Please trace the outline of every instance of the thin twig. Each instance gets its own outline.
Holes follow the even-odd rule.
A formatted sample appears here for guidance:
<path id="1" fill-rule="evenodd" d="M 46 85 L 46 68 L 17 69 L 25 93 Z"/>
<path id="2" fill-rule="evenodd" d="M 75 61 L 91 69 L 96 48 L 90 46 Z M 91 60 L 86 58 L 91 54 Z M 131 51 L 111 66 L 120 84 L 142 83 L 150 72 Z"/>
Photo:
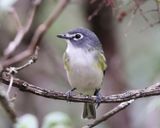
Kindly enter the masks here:
<path id="1" fill-rule="evenodd" d="M 8 46 L 5 50 L 4 53 L 4 58 L 2 59 L 8 59 L 15 50 L 19 45 L 22 41 L 22 40 L 28 31 L 29 31 L 33 21 L 36 11 L 37 10 L 39 5 L 41 1 L 42 0 L 34 0 L 36 1 L 40 1 L 38 2 L 33 2 L 32 5 L 33 3 L 32 7 L 33 6 L 31 10 L 30 15 L 27 22 L 25 26 L 23 26 L 17 13 L 15 9 L 13 8 L 11 11 L 12 15 L 14 16 L 16 21 L 18 25 L 18 30 L 16 35 L 13 41 L 10 42 Z"/>
<path id="2" fill-rule="evenodd" d="M 30 60 L 26 63 L 23 65 L 18 67 L 14 67 L 14 72 L 16 72 L 16 73 L 21 70 L 29 66 L 37 61 L 38 57 L 38 53 L 39 47 L 37 45 L 37 49 L 36 47 L 34 55 L 32 55 Z"/>
<path id="3" fill-rule="evenodd" d="M 145 16 L 143 11 L 140 6 L 140 3 L 136 0 L 134 0 L 134 2 L 136 6 L 140 13 L 140 14 L 143 18 L 148 24 L 150 27 L 153 27 L 153 24 L 150 23 L 149 19 Z"/>
<path id="4" fill-rule="evenodd" d="M 10 67 L 5 70 L 8 71 L 8 75 L 10 75 L 10 80 L 9 85 L 7 91 L 7 95 L 9 99 L 9 94 L 11 90 L 13 83 L 14 78 L 13 75 L 14 75 L 20 71 L 21 70 L 36 62 L 38 58 L 38 52 L 39 48 L 37 47 L 34 54 L 28 62 L 21 66 L 17 67 Z"/>
<path id="5" fill-rule="evenodd" d="M 156 4 L 157 7 L 156 11 L 157 9 L 158 18 L 160 23 L 160 2 L 158 0 L 154 0 Z"/>
<path id="6" fill-rule="evenodd" d="M 134 100 L 129 100 L 131 101 L 127 101 L 120 104 L 108 112 L 103 115 L 103 116 L 98 119 L 94 120 L 91 124 L 87 124 L 89 125 L 82 127 L 85 128 L 92 128 L 96 126 L 104 121 L 108 120 L 109 118 L 113 116 L 119 112 L 123 110 L 127 107 L 132 103 L 133 103 Z"/>
<path id="7" fill-rule="evenodd" d="M 20 53 L 19 53 L 15 56 L 10 59 L 1 62 L 2 67 L 6 67 L 10 65 L 18 62 L 23 60 L 24 59 L 28 57 L 32 54 L 33 54 L 34 51 L 37 45 L 39 45 L 40 42 L 42 38 L 45 33 L 55 21 L 58 17 L 68 4 L 69 0 L 59 0 L 57 5 L 55 9 L 53 9 L 53 11 L 49 17 L 45 22 L 40 25 L 39 26 L 36 30 L 34 34 L 30 44 L 26 50 Z"/>
<path id="8" fill-rule="evenodd" d="M 36 86 L 14 77 L 13 84 L 13 86 L 17 88 L 21 91 L 28 92 L 37 95 L 47 98 L 49 98 L 59 100 L 64 100 L 72 102 L 83 102 L 96 103 L 96 96 L 91 96 L 91 97 L 80 95 L 75 95 L 68 97 L 65 93 L 59 92 L 53 90 L 49 90 Z M 128 101 L 132 99 L 136 99 L 146 97 L 160 95 L 160 83 L 158 83 L 144 89 L 131 90 L 120 94 L 118 94 L 107 96 L 102 96 L 101 101 L 101 103 L 120 103 L 126 101 Z M 0 81 L 5 84 L 8 85 L 10 81 L 10 75 L 6 72 L 5 71 L 1 74 L 0 79 Z"/>
<path id="9" fill-rule="evenodd" d="M 21 70 L 29 66 L 37 61 L 38 57 L 38 53 L 39 47 L 37 46 L 33 55 L 32 55 L 30 60 L 28 60 L 28 62 L 21 66 L 17 67 L 12 67 L 6 68 L 6 72 L 7 71 L 9 75 L 13 75 L 17 73 Z"/>
<path id="10" fill-rule="evenodd" d="M 103 1 L 99 3 L 97 9 L 95 10 L 94 11 L 88 18 L 89 21 L 93 19 L 95 17 L 105 4 L 105 1 Z"/>
<path id="11" fill-rule="evenodd" d="M 10 93 L 12 86 L 14 77 L 13 79 L 13 75 L 11 75 L 10 80 L 10 81 L 7 91 L 7 95 L 9 98 L 9 93 Z"/>
<path id="12" fill-rule="evenodd" d="M 129 30 L 133 22 L 133 20 L 138 9 L 138 7 L 135 7 L 135 10 L 134 8 L 131 14 L 131 16 L 126 26 L 126 30 L 125 31 L 124 36 L 127 37 L 128 30 Z"/>
<path id="13" fill-rule="evenodd" d="M 18 29 L 22 28 L 22 24 L 18 15 L 15 9 L 16 8 L 11 7 L 9 11 L 10 15 L 11 14 L 15 21 L 17 26 L 17 30 L 20 30 Z"/>
<path id="14" fill-rule="evenodd" d="M 8 97 L 4 94 L 3 93 L 1 90 L 0 97 L 0 102 L 2 106 L 7 113 L 7 114 L 10 118 L 13 123 L 17 122 L 16 121 L 16 114 L 14 110 L 13 109 L 12 105 L 7 98 Z"/>

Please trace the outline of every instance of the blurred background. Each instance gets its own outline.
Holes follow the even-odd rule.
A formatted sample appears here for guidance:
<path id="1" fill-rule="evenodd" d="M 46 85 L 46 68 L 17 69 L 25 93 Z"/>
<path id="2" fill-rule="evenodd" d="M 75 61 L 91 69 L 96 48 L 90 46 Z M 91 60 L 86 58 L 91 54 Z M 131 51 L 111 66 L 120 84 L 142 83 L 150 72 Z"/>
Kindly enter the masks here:
<path id="1" fill-rule="evenodd" d="M 70 89 L 63 66 L 63 62 L 62 57 L 66 47 L 66 43 L 62 40 L 57 39 L 56 36 L 58 34 L 80 26 L 88 28 L 95 32 L 101 40 L 107 61 L 108 67 L 101 92 L 104 95 L 109 95 L 123 92 L 128 90 L 145 88 L 159 81 L 160 73 L 160 12 L 159 8 L 160 4 L 159 0 L 71 0 L 58 18 L 45 34 L 40 44 L 40 48 L 38 62 L 19 72 L 17 76 L 18 77 L 28 82 L 43 88 L 57 90 L 55 91 L 65 92 Z M 45 116 L 48 114 L 56 112 L 63 112 L 70 118 L 72 126 L 70 127 L 77 128 L 84 126 L 88 121 L 81 119 L 81 112 L 83 105 L 80 103 L 68 103 L 64 101 L 49 99 L 27 93 L 22 92 L 15 88 L 12 88 L 11 95 L 16 95 L 16 100 L 14 104 L 17 115 L 20 117 L 28 113 L 33 114 L 38 119 L 39 127 L 43 124 Z M 136 102 L 107 121 L 100 124 L 96 128 L 153 128 L 160 128 L 160 99 L 157 97 L 138 99 Z M 4 53 L 4 49 L 8 46 L 9 42 L 13 40 L 17 32 L 16 24 L 14 19 L 7 9 L 12 6 L 17 12 L 23 25 L 25 24 L 31 9 L 33 0 L 5 0 L 0 0 L 0 54 L 2 58 Z M 59 0 L 43 0 L 41 3 L 37 11 L 31 28 L 13 54 L 15 55 L 26 49 L 29 44 L 34 32 L 38 25 L 42 23 L 50 14 L 57 4 Z M 117 104 L 102 104 L 97 110 L 97 117 L 101 117 L 102 114 L 108 111 Z M 0 127 L 9 128 L 8 120 L 2 108 L 0 108 Z M 26 60 L 16 64 L 17 65 L 25 64 Z M 7 88 L 4 84 L 3 88 Z M 54 127 L 47 127 L 50 128 L 56 128 Z"/>

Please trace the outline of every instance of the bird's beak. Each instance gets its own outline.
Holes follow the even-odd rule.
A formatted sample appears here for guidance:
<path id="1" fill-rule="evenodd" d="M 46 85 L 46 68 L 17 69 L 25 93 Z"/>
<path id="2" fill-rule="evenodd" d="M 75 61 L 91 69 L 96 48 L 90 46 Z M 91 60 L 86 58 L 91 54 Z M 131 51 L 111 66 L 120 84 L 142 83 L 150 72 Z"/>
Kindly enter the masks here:
<path id="1" fill-rule="evenodd" d="M 64 39 L 68 39 L 68 40 L 73 38 L 75 36 L 68 34 L 58 34 L 57 37 L 60 38 Z"/>

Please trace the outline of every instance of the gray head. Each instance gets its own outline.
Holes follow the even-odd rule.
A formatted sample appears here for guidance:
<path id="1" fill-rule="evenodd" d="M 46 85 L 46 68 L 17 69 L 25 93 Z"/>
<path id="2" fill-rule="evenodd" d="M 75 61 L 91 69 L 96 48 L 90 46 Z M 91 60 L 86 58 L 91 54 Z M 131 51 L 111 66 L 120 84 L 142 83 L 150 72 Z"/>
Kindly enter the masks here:
<path id="1" fill-rule="evenodd" d="M 56 35 L 58 36 L 56 37 L 64 39 L 69 40 L 68 42 L 72 43 L 73 46 L 86 49 L 94 49 L 101 50 L 102 48 L 101 49 L 101 44 L 98 38 L 95 33 L 89 30 L 90 29 L 82 28 L 75 28 L 77 29 L 70 30 L 70 31 L 63 34 Z"/>

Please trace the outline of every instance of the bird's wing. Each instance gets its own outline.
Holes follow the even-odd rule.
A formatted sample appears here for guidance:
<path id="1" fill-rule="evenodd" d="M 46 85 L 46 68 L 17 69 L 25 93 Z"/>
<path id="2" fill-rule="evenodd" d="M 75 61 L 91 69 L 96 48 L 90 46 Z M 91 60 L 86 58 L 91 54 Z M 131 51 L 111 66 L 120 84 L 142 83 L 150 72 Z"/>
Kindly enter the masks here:
<path id="1" fill-rule="evenodd" d="M 107 67 L 107 66 L 105 57 L 103 53 L 99 52 L 98 51 L 98 56 L 97 57 L 98 63 L 97 63 L 99 68 L 101 68 L 101 69 L 104 73 L 104 75 Z"/>
<path id="2" fill-rule="evenodd" d="M 69 57 L 67 53 L 65 52 L 63 56 L 64 66 L 64 67 L 66 71 L 70 71 L 69 62 Z"/>

